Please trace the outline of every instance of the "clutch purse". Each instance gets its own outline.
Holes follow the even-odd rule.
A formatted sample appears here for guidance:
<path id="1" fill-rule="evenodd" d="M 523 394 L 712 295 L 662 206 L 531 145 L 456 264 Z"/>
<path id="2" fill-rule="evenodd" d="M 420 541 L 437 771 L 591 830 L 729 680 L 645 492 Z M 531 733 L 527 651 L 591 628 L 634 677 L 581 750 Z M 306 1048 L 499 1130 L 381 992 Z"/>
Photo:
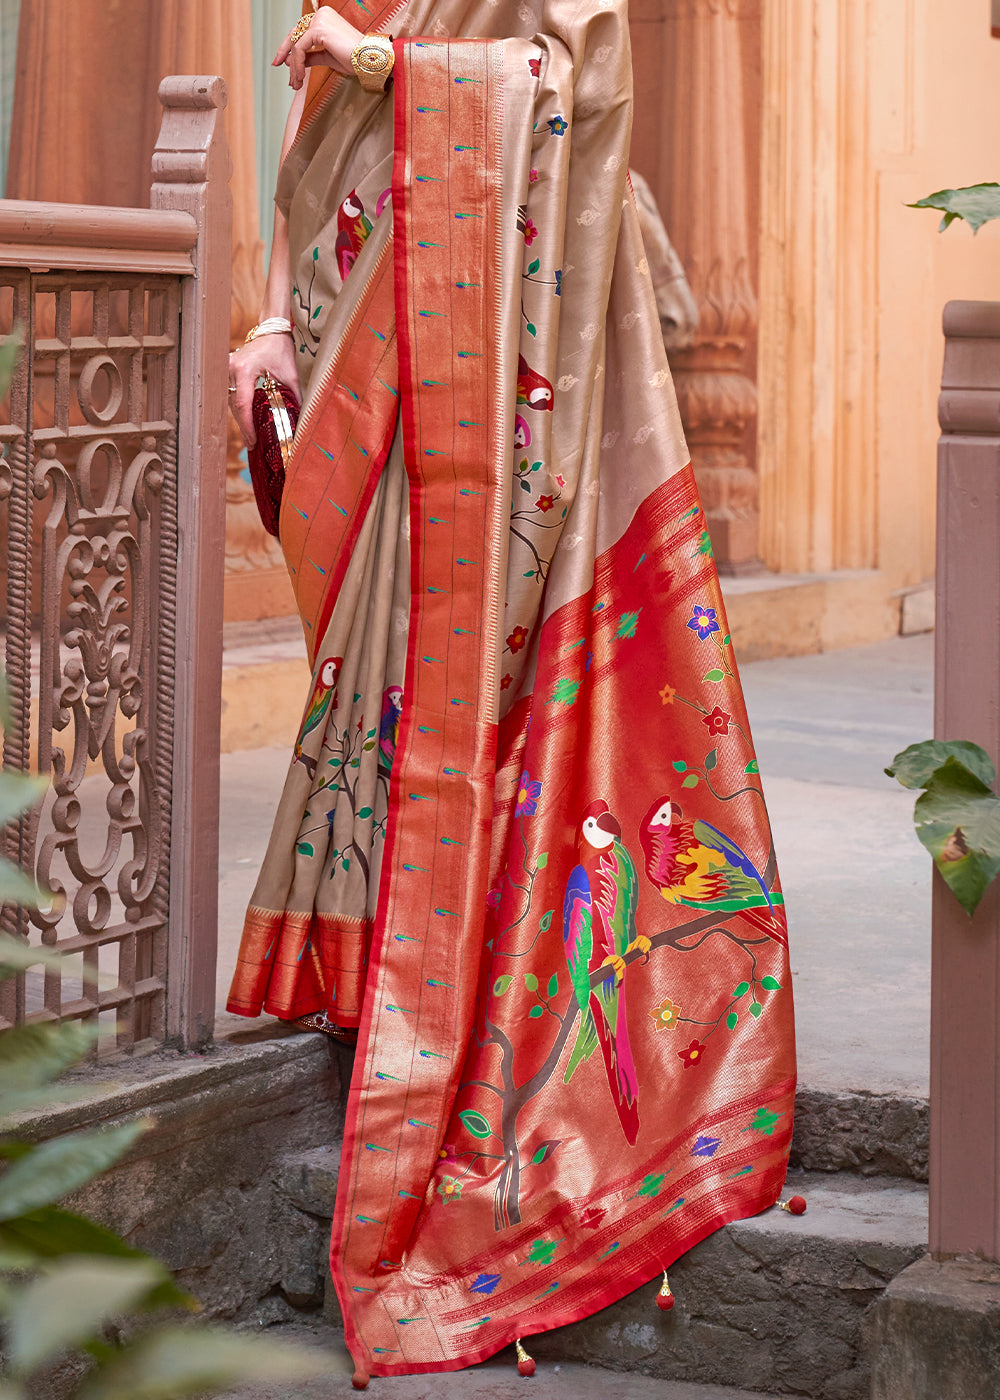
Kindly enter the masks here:
<path id="1" fill-rule="evenodd" d="M 264 528 L 277 538 L 280 508 L 286 468 L 299 415 L 299 406 L 291 389 L 265 373 L 259 380 L 252 399 L 252 413 L 256 436 L 255 446 L 248 450 L 249 471 L 256 501 Z"/>

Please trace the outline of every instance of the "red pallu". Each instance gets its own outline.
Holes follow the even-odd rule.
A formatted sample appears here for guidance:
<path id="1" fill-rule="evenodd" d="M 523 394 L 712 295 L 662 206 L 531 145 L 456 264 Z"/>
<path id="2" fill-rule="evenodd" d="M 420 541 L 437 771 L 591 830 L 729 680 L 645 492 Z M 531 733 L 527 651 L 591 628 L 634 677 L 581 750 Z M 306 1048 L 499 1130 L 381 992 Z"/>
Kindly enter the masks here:
<path id="1" fill-rule="evenodd" d="M 651 1279 L 716 1227 L 772 1205 L 785 1179 L 795 1088 L 791 993 L 783 906 L 762 792 L 703 514 L 691 472 L 669 455 L 679 439 L 662 350 L 642 342 L 637 388 L 596 413 L 602 450 L 560 434 L 561 394 L 632 364 L 610 338 L 596 346 L 590 376 L 530 371 L 524 351 L 546 340 L 539 315 L 512 345 L 505 265 L 511 207 L 526 244 L 534 205 L 509 200 L 511 106 L 542 61 L 533 45 L 423 39 L 397 45 L 391 237 L 383 230 L 298 435 L 282 513 L 282 537 L 318 675 L 341 587 L 399 433 L 408 484 L 409 614 L 403 700 L 386 789 L 385 845 L 373 914 L 333 915 L 295 901 L 251 910 L 230 1008 L 246 1014 L 324 1012 L 338 1026 L 359 1025 L 330 1258 L 351 1354 L 373 1375 L 458 1368 L 486 1358 L 514 1339 L 584 1317 Z M 606 314 L 608 326 L 630 316 L 640 255 L 627 197 Z M 536 563 L 534 616 L 511 583 L 518 540 Z M 604 493 L 622 490 L 622 452 L 633 497 L 615 514 Z M 562 512 L 548 556 L 536 541 L 553 510 Z M 541 111 L 553 149 L 571 123 Z M 310 750 L 314 776 L 333 740 Z M 531 175 L 541 140 L 536 108 Z"/>

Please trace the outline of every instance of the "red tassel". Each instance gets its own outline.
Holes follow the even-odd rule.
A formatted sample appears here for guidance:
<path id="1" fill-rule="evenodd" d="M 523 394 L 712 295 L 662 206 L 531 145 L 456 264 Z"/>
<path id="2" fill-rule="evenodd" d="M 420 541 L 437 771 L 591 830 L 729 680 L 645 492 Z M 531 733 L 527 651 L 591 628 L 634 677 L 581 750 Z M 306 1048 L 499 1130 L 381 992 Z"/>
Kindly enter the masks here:
<path id="1" fill-rule="evenodd" d="M 787 1201 L 781 1201 L 778 1203 L 780 1208 L 793 1215 L 800 1216 L 806 1213 L 807 1205 L 805 1198 L 800 1195 L 794 1195 Z"/>
<path id="2" fill-rule="evenodd" d="M 355 1390 L 363 1390 L 367 1388 L 369 1383 L 369 1376 L 361 1370 L 356 1370 L 352 1377 L 352 1385 Z"/>
<path id="3" fill-rule="evenodd" d="M 668 1281 L 667 1271 L 664 1271 L 662 1284 L 656 1299 L 656 1303 L 658 1308 L 663 1311 L 668 1311 L 673 1309 L 675 1301 L 674 1297 Z"/>
<path id="4" fill-rule="evenodd" d="M 535 1371 L 535 1361 L 525 1350 L 519 1338 L 515 1343 L 517 1358 L 517 1369 L 520 1376 L 525 1377 L 530 1377 L 534 1375 Z"/>

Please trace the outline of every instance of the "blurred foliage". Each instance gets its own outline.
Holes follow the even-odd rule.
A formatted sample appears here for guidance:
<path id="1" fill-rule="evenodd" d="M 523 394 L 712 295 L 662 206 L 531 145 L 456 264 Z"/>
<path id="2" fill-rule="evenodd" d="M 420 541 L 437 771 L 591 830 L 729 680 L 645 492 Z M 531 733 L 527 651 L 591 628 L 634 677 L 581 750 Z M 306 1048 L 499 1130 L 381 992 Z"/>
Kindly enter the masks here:
<path id="1" fill-rule="evenodd" d="M 939 191 L 915 202 L 906 207 L 919 208 L 931 208 L 944 212 L 939 229 L 943 232 L 954 220 L 961 219 L 969 223 L 974 234 L 986 223 L 1000 217 L 1000 185 L 996 182 L 987 182 L 971 186 Z"/>

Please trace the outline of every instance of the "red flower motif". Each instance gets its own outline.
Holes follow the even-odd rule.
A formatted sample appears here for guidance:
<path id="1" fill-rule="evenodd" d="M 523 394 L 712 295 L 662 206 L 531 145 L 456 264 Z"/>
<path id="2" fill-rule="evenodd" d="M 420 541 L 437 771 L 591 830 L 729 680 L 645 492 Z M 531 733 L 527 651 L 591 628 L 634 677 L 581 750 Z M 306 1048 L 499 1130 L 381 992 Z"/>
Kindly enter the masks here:
<path id="1" fill-rule="evenodd" d="M 512 654 L 516 653 L 524 647 L 528 636 L 528 629 L 522 626 L 516 626 L 511 633 L 506 639 L 506 643 Z"/>
<path id="2" fill-rule="evenodd" d="M 528 59 L 529 72 L 534 76 L 538 77 L 540 73 L 540 59 Z"/>
<path id="3" fill-rule="evenodd" d="M 529 172 L 529 183 L 535 183 L 538 179 L 538 170 L 535 168 L 531 168 Z"/>
<path id="4" fill-rule="evenodd" d="M 580 1214 L 579 1221 L 581 1227 L 587 1229 L 596 1229 L 604 1218 L 607 1212 L 604 1208 L 596 1207 L 589 1207 Z"/>
<path id="5" fill-rule="evenodd" d="M 729 723 L 732 717 L 717 705 L 711 713 L 703 717 L 702 721 L 708 728 L 710 735 L 729 735 Z"/>
<path id="6" fill-rule="evenodd" d="M 526 245 L 530 246 L 538 235 L 539 231 L 530 218 L 525 219 L 524 237 Z"/>
<path id="7" fill-rule="evenodd" d="M 453 1145 L 445 1142 L 439 1150 L 439 1160 L 450 1163 L 458 1160 L 457 1154 Z"/>
<path id="8" fill-rule="evenodd" d="M 685 1050 L 678 1052 L 678 1057 L 682 1059 L 685 1069 L 697 1066 L 701 1061 L 703 1054 L 707 1047 L 695 1038 Z"/>
<path id="9" fill-rule="evenodd" d="M 552 509 L 554 497 L 550 495 L 541 495 L 534 504 L 537 509 L 544 513 Z"/>
<path id="10" fill-rule="evenodd" d="M 500 689 L 505 690 L 509 688 L 512 683 L 513 678 L 510 673 L 505 673 L 501 679 L 500 684 Z"/>

